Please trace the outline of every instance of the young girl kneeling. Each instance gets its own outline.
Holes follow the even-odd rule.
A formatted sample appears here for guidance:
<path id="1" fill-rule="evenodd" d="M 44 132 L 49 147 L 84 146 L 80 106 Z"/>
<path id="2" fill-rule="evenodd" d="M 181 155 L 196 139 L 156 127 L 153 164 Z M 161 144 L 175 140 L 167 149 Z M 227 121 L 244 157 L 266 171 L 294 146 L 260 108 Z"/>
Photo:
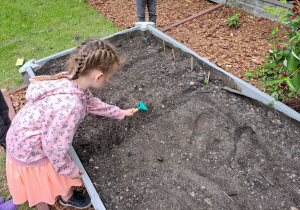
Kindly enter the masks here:
<path id="1" fill-rule="evenodd" d="M 99 99 L 93 97 L 89 89 L 98 90 L 104 87 L 115 71 L 121 67 L 121 63 L 118 55 L 109 44 L 100 39 L 88 39 L 76 48 L 71 54 L 66 63 L 66 69 L 69 71 L 51 76 L 40 76 L 32 78 L 26 96 L 28 102 L 18 113 L 14 119 L 7 134 L 7 151 L 6 170 L 9 189 L 15 204 L 22 204 L 28 200 L 30 207 L 36 205 L 54 204 L 57 196 L 60 196 L 59 199 L 62 205 L 71 206 L 78 208 L 87 208 L 91 203 L 89 196 L 80 194 L 79 192 L 73 191 L 72 186 L 82 186 L 81 173 L 83 173 L 70 157 L 68 151 L 72 144 L 73 137 L 79 124 L 82 122 L 87 112 L 98 115 L 122 120 L 125 116 L 132 116 L 133 109 L 123 110 L 115 106 L 109 105 L 103 102 Z"/>

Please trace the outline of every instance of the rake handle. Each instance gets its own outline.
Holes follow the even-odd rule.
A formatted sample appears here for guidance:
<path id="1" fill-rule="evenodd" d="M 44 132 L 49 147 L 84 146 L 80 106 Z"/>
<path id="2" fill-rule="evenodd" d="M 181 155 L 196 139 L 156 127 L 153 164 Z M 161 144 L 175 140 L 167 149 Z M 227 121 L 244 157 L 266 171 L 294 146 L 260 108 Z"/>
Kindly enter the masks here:
<path id="1" fill-rule="evenodd" d="M 138 109 L 136 109 L 131 113 L 134 113 L 138 111 Z"/>

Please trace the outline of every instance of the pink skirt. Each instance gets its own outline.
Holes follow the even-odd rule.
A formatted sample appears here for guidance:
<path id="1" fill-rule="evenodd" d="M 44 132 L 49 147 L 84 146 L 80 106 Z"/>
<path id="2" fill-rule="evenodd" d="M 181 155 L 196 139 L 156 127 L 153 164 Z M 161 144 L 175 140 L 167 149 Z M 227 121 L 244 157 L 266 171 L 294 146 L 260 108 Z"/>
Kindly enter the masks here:
<path id="1" fill-rule="evenodd" d="M 44 202 L 50 205 L 53 205 L 59 195 L 65 196 L 69 192 L 70 187 L 75 186 L 80 186 L 83 184 L 81 179 L 72 179 L 68 177 L 57 174 L 54 169 L 50 162 L 44 165 L 37 167 L 27 168 L 19 166 L 10 161 L 7 156 L 6 161 L 6 171 L 9 190 L 12 196 L 14 204 L 18 205 L 28 201 L 30 207 L 31 207 L 41 202 Z"/>

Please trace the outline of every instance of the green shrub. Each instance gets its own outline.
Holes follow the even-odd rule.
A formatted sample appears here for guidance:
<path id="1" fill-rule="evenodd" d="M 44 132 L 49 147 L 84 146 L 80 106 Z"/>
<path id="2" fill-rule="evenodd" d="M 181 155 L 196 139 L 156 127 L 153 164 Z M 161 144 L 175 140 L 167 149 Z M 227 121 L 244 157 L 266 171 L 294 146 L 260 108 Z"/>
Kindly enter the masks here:
<path id="1" fill-rule="evenodd" d="M 299 99 L 300 87 L 300 13 L 299 15 L 300 5 L 298 0 L 293 1 L 294 7 L 283 16 L 280 20 L 289 23 L 285 26 L 289 28 L 289 31 L 283 31 L 288 34 L 288 39 L 284 40 L 284 47 L 277 46 L 279 41 L 280 41 L 281 37 L 275 38 L 278 28 L 274 28 L 270 34 L 272 39 L 267 41 L 272 45 L 272 49 L 268 50 L 268 55 L 264 55 L 263 57 L 267 62 L 261 65 L 257 69 L 252 72 L 248 72 L 244 75 L 247 76 L 248 81 L 253 78 L 259 80 L 261 85 L 265 88 L 264 90 L 269 93 L 277 100 L 282 100 L 286 97 L 296 98 Z"/>
<path id="2" fill-rule="evenodd" d="M 229 27 L 233 27 L 238 28 L 242 26 L 242 25 L 239 21 L 239 19 L 241 15 L 242 14 L 238 13 L 236 14 L 235 14 L 228 19 L 227 22 Z"/>

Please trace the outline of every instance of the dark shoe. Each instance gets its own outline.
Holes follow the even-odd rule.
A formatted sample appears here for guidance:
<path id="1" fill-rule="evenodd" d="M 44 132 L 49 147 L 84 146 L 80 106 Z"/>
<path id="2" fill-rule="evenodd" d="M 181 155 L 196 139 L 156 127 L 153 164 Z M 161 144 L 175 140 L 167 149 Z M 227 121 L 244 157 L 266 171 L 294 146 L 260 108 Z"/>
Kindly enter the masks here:
<path id="1" fill-rule="evenodd" d="M 83 194 L 80 192 L 74 190 L 73 193 L 73 195 L 67 200 L 69 201 L 65 201 L 60 197 L 59 199 L 60 203 L 65 206 L 71 206 L 79 209 L 83 209 L 89 207 L 91 204 L 91 199 L 88 194 Z"/>

